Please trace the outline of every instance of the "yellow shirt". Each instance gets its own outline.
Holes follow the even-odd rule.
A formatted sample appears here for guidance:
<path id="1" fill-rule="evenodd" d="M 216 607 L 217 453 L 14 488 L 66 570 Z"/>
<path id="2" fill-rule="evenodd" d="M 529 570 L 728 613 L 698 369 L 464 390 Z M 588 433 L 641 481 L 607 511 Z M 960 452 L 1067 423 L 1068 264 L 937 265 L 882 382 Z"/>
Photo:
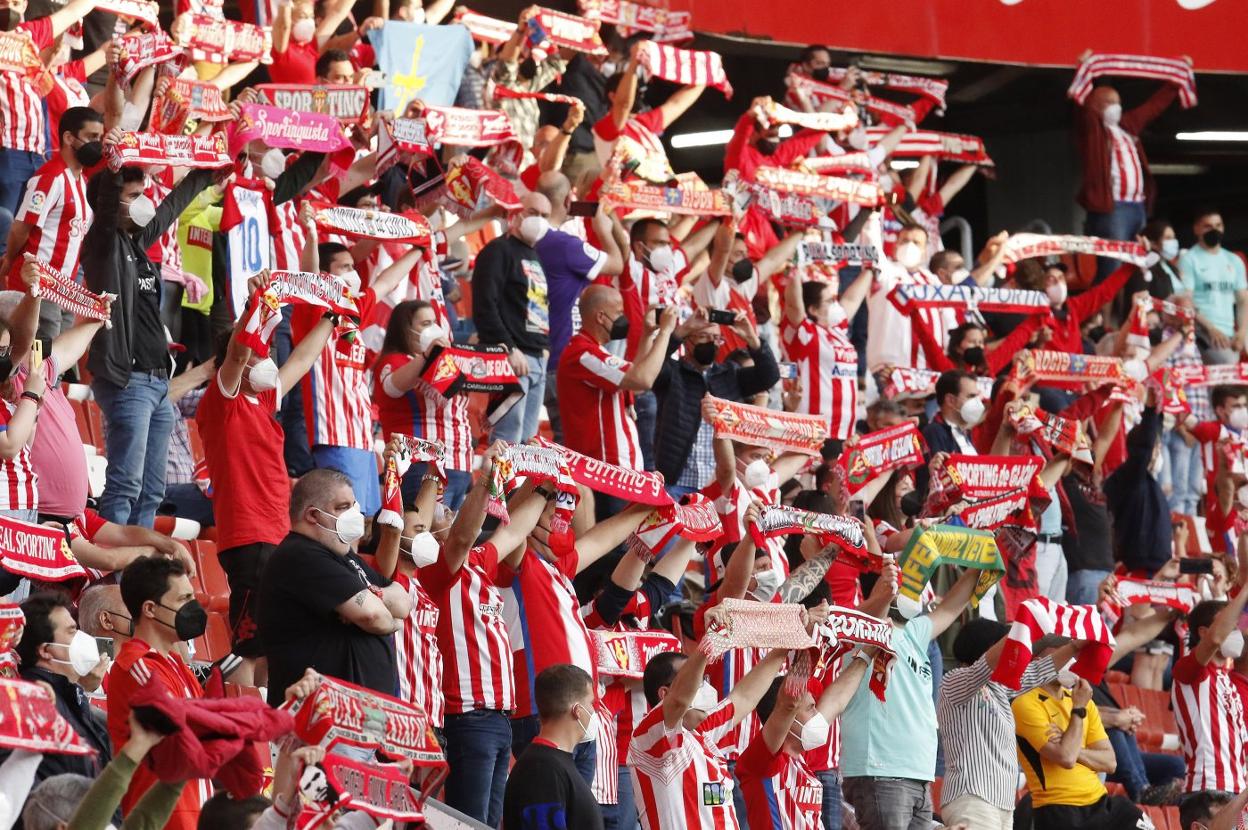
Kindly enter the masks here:
<path id="1" fill-rule="evenodd" d="M 1095 771 L 1077 762 L 1070 770 L 1041 757 L 1040 748 L 1048 744 L 1050 723 L 1065 732 L 1071 721 L 1072 698 L 1066 693 L 1057 701 L 1048 690 L 1037 688 L 1014 699 L 1012 706 L 1015 721 L 1020 765 L 1025 775 L 1035 808 L 1051 805 L 1086 806 L 1096 802 L 1108 793 Z M 1088 701 L 1082 747 L 1087 747 L 1108 739 L 1095 704 Z"/>

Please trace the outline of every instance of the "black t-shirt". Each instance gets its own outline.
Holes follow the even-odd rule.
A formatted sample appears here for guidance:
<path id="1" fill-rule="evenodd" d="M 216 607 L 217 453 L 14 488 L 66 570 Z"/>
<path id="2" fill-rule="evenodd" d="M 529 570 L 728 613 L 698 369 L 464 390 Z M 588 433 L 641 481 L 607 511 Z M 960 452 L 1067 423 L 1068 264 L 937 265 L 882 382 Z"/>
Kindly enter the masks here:
<path id="1" fill-rule="evenodd" d="M 477 257 L 472 278 L 474 321 L 483 344 L 504 344 L 532 355 L 538 355 L 549 348 L 549 312 L 546 275 L 535 250 L 509 233 L 492 241 L 482 248 Z"/>
<path id="2" fill-rule="evenodd" d="M 335 609 L 370 584 L 382 586 L 387 582 L 352 553 L 342 557 L 309 537 L 292 531 L 275 549 L 261 577 L 258 601 L 258 631 L 269 666 L 269 704 L 281 704 L 286 688 L 301 677 L 309 666 L 317 672 L 387 694 L 396 694 L 397 676 L 391 637 L 372 634 L 342 620 Z"/>
<path id="3" fill-rule="evenodd" d="M 599 806 L 590 788 L 576 768 L 572 754 L 536 740 L 518 758 L 509 775 L 505 792 L 502 828 L 506 830 L 560 830 L 564 828 L 580 830 L 602 830 L 604 825 Z"/>
<path id="4" fill-rule="evenodd" d="M 136 275 L 132 353 L 134 371 L 148 372 L 169 367 L 167 339 L 160 313 L 160 285 L 161 277 L 159 267 L 127 236 L 128 248 L 126 255 L 135 258 Z"/>
<path id="5" fill-rule="evenodd" d="M 1110 517 L 1101 491 L 1086 484 L 1077 474 L 1062 478 L 1061 484 L 1067 496 L 1074 517 L 1075 533 L 1067 529 L 1063 537 L 1063 551 L 1070 570 L 1089 569 L 1111 571 L 1115 566 L 1112 550 Z"/>

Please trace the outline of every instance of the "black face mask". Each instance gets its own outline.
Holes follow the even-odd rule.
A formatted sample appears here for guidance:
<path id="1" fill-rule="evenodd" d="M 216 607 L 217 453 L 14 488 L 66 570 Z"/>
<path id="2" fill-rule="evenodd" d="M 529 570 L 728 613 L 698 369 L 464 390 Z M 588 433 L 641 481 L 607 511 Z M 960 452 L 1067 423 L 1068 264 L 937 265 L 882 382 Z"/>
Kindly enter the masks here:
<path id="1" fill-rule="evenodd" d="M 629 332 L 629 321 L 626 315 L 622 314 L 614 319 L 610 328 L 608 335 L 608 340 L 622 340 L 626 339 Z"/>
<path id="2" fill-rule="evenodd" d="M 1162 329 L 1158 327 L 1149 329 L 1149 341 L 1152 346 L 1157 346 L 1164 340 L 1164 333 Z"/>
<path id="3" fill-rule="evenodd" d="M 134 624 L 131 618 L 120 614 L 116 612 L 104 611 L 112 617 L 124 620 L 126 624 L 126 629 L 123 636 L 130 637 L 134 637 Z"/>
<path id="4" fill-rule="evenodd" d="M 740 284 L 750 280 L 754 274 L 754 266 L 752 262 L 748 257 L 744 257 L 732 266 L 732 274 L 734 281 Z"/>
<path id="5" fill-rule="evenodd" d="M 534 58 L 530 57 L 522 60 L 518 67 L 518 74 L 524 80 L 531 80 L 536 76 L 537 68 L 537 63 Z"/>
<path id="6" fill-rule="evenodd" d="M 16 368 L 13 363 L 10 355 L 6 353 L 0 357 L 0 382 L 6 381 L 11 378 Z"/>
<path id="7" fill-rule="evenodd" d="M 983 347 L 972 347 L 964 350 L 962 354 L 963 361 L 966 365 L 977 366 L 984 364 L 985 353 Z"/>
<path id="8" fill-rule="evenodd" d="M 811 77 L 819 82 L 827 81 L 830 75 L 830 67 L 821 67 L 811 70 Z"/>
<path id="9" fill-rule="evenodd" d="M 73 149 L 74 155 L 79 164 L 86 168 L 91 168 L 98 164 L 102 159 L 103 152 L 102 145 L 102 141 L 89 141 Z"/>
<path id="10" fill-rule="evenodd" d="M 695 345 L 692 350 L 692 357 L 695 362 L 701 365 L 707 366 L 714 363 L 718 350 L 718 345 L 713 342 L 703 342 Z"/>
<path id="11" fill-rule="evenodd" d="M 900 509 L 905 516 L 912 518 L 919 516 L 923 508 L 923 500 L 919 495 L 917 491 L 911 491 L 902 497 L 900 501 Z"/>
<path id="12" fill-rule="evenodd" d="M 174 621 L 172 625 L 158 619 L 158 621 L 172 628 L 179 640 L 184 641 L 192 640 L 202 635 L 206 629 L 208 616 L 206 611 L 197 600 L 192 599 L 177 609 L 170 608 L 161 603 L 157 603 L 160 607 L 174 612 Z"/>
<path id="13" fill-rule="evenodd" d="M 1201 237 L 1201 241 L 1205 246 L 1210 248 L 1217 247 L 1221 242 L 1223 238 L 1223 232 L 1219 230 L 1211 228 L 1203 233 Z"/>
<path id="14" fill-rule="evenodd" d="M 766 156 L 770 156 L 774 154 L 778 148 L 779 142 L 778 140 L 768 138 L 766 139 L 760 139 L 756 145 L 759 152 Z"/>

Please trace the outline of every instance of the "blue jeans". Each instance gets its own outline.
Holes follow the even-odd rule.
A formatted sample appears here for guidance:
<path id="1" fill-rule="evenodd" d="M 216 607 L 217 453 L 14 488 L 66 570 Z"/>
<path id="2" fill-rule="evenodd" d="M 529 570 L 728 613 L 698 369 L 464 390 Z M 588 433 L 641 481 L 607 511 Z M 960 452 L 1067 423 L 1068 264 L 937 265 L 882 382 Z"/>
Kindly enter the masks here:
<path id="1" fill-rule="evenodd" d="M 20 207 L 26 184 L 44 162 L 44 157 L 39 154 L 22 150 L 2 149 L 0 153 L 0 207 L 15 215 Z"/>
<path id="2" fill-rule="evenodd" d="M 196 483 L 185 484 L 167 485 L 165 493 L 165 502 L 173 505 L 175 516 L 196 521 L 203 527 L 214 527 L 213 501 L 206 497 Z"/>
<path id="3" fill-rule="evenodd" d="M 511 749 L 514 758 L 518 759 L 540 732 L 540 721 L 538 715 L 532 715 L 513 718 L 512 723 Z M 596 741 L 578 743 L 573 752 L 574 764 L 587 784 L 592 786 L 597 760 Z"/>
<path id="4" fill-rule="evenodd" d="M 301 382 L 292 386 L 283 397 L 279 418 L 285 434 L 283 453 L 288 472 L 293 477 L 299 477 L 314 468 L 315 464 L 311 454 L 303 408 Z M 283 365 L 289 357 L 293 347 L 290 320 L 293 313 L 293 306 L 286 306 L 282 308 L 283 319 L 274 333 L 275 359 L 279 366 Z"/>
<path id="5" fill-rule="evenodd" d="M 509 768 L 512 735 L 510 718 L 498 710 L 475 710 L 461 714 L 446 714 L 444 724 L 445 754 L 449 770 L 444 789 L 444 800 L 446 804 L 492 827 L 497 827 L 501 821 L 503 800 Z"/>
<path id="6" fill-rule="evenodd" d="M 503 440 L 515 443 L 527 442 L 537 434 L 545 391 L 546 365 L 547 358 L 541 355 L 524 354 L 528 365 L 528 374 L 518 379 L 523 396 L 493 427 L 490 441 Z"/>
<path id="7" fill-rule="evenodd" d="M 1111 213 L 1096 213 L 1090 212 L 1086 215 L 1084 228 L 1086 234 L 1114 240 L 1133 240 L 1143 228 L 1147 220 L 1144 202 L 1115 202 Z M 1097 273 L 1094 284 L 1098 284 L 1122 264 L 1117 260 L 1101 257 L 1098 261 Z"/>
<path id="8" fill-rule="evenodd" d="M 1107 776 L 1108 780 L 1121 783 L 1127 791 L 1129 797 L 1134 801 L 1139 799 L 1143 790 L 1150 785 L 1160 785 L 1185 775 L 1185 765 L 1181 756 L 1158 753 L 1142 753 L 1134 736 L 1116 728 L 1105 730 L 1118 760 L 1115 772 Z"/>
<path id="9" fill-rule="evenodd" d="M 1197 507 L 1200 501 L 1199 488 L 1203 470 L 1200 454 L 1200 444 L 1195 442 L 1190 448 L 1179 434 L 1173 430 L 1165 434 L 1163 448 L 1166 459 L 1165 471 L 1166 479 L 1163 486 L 1168 483 L 1171 489 L 1168 499 L 1172 511 L 1188 515 L 1196 515 Z"/>
<path id="10" fill-rule="evenodd" d="M 1110 575 L 1110 570 L 1080 569 L 1068 571 L 1066 594 L 1066 602 L 1072 605 L 1095 605 L 1097 601 L 1098 589 L 1101 582 Z"/>
<path id="11" fill-rule="evenodd" d="M 638 819 L 630 767 L 621 764 L 618 768 L 618 803 L 614 805 L 600 805 L 604 821 L 604 830 L 638 830 Z"/>
<path id="12" fill-rule="evenodd" d="M 103 413 L 107 467 L 104 491 L 99 500 L 98 513 L 108 521 L 151 528 L 158 508 L 164 497 L 169 438 L 177 415 L 168 399 L 168 380 L 144 373 L 132 372 L 127 386 L 123 388 L 97 378 L 91 384 L 94 396 Z"/>
<path id="13" fill-rule="evenodd" d="M 842 830 L 842 798 L 841 777 L 839 771 L 835 769 L 817 771 L 815 775 L 823 786 L 822 803 L 822 821 L 824 830 Z"/>
<path id="14" fill-rule="evenodd" d="M 636 423 L 643 460 L 643 468 L 647 471 L 655 471 L 654 452 L 654 437 L 657 420 L 657 398 L 652 391 L 637 393 L 634 399 L 634 409 L 636 413 Z"/>
<path id="15" fill-rule="evenodd" d="M 735 773 L 737 761 L 728 761 L 728 768 L 733 780 L 733 787 L 732 792 L 734 805 L 734 809 L 737 815 L 740 830 L 749 830 L 748 817 L 748 808 L 746 804 L 740 782 Z"/>
<path id="16" fill-rule="evenodd" d="M 15 217 L 13 213 L 7 209 L 0 207 L 0 255 L 5 252 L 7 245 L 7 239 L 10 229 Z"/>

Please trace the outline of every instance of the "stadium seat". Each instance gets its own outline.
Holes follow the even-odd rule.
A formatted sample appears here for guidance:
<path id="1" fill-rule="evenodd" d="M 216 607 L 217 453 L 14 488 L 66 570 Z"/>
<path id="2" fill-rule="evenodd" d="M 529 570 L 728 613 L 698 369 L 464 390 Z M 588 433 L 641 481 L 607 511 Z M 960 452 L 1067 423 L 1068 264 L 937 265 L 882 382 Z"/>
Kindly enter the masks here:
<path id="1" fill-rule="evenodd" d="M 1170 806 L 1163 806 L 1141 805 L 1141 809 L 1152 821 L 1156 830 L 1180 830 L 1181 826 L 1178 807 Z"/>
<path id="2" fill-rule="evenodd" d="M 213 663 L 229 654 L 231 650 L 231 639 L 228 621 L 223 613 L 210 612 L 208 616 L 208 624 L 204 635 L 194 641 L 196 662 Z"/>
<path id="3" fill-rule="evenodd" d="M 218 560 L 215 543 L 202 540 L 198 540 L 192 543 L 192 552 L 200 580 L 204 587 L 204 592 L 209 598 L 209 603 L 204 604 L 211 611 L 224 612 L 228 610 L 230 591 L 227 578 Z"/>

